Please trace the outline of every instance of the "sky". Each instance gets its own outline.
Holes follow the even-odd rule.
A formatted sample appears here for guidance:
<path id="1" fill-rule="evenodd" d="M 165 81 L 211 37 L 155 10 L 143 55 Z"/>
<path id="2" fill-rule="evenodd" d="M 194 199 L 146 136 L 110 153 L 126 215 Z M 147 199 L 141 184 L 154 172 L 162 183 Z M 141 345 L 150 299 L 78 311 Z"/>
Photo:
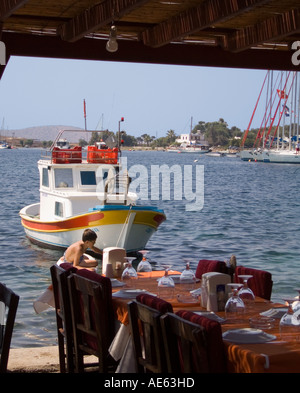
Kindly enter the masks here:
<path id="1" fill-rule="evenodd" d="M 83 100 L 86 100 L 87 129 L 106 129 L 117 132 L 119 120 L 124 117 L 121 127 L 128 134 L 137 137 L 143 134 L 148 134 L 157 138 L 166 136 L 168 131 L 172 130 L 178 135 L 189 132 L 192 118 L 193 127 L 200 121 L 210 122 L 217 121 L 222 117 L 230 127 L 236 126 L 243 131 L 247 128 L 266 74 L 265 70 L 236 69 L 165 65 L 142 64 L 113 62 L 20 57 L 11 57 L 0 81 L 0 120 L 3 128 L 8 131 L 31 127 L 53 125 L 71 126 L 84 128 Z M 258 110 L 250 127 L 259 128 L 262 119 Z"/>

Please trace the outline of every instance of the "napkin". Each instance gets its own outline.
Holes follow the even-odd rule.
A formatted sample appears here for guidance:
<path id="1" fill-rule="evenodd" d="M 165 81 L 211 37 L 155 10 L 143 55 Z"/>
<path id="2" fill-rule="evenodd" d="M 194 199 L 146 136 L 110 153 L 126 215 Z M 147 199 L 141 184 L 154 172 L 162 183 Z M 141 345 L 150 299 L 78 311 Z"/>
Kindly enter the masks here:
<path id="1" fill-rule="evenodd" d="M 119 290 L 119 291 L 112 294 L 113 297 L 118 297 L 130 299 L 135 298 L 140 294 L 150 294 L 154 296 L 156 296 L 156 295 L 145 290 L 141 289 L 127 289 L 129 290 L 121 289 L 123 290 Z"/>
<path id="2" fill-rule="evenodd" d="M 112 288 L 121 287 L 125 285 L 126 284 L 114 278 L 111 278 L 111 282 Z"/>
<path id="3" fill-rule="evenodd" d="M 249 343 L 254 344 L 259 343 L 263 343 L 277 339 L 275 335 L 268 334 L 263 331 L 259 329 L 248 328 L 244 328 L 242 329 L 237 329 L 229 330 L 224 333 L 223 334 L 223 339 L 230 342 L 238 344 Z"/>
<path id="4" fill-rule="evenodd" d="M 218 316 L 218 315 L 211 311 L 199 311 L 201 312 L 194 311 L 194 313 L 216 321 L 220 323 L 222 323 L 226 321 L 224 318 Z"/>
<path id="5" fill-rule="evenodd" d="M 280 308 L 272 308 L 264 312 L 261 312 L 260 315 L 267 317 L 278 319 L 282 319 L 280 318 L 286 313 L 288 308 L 287 307 L 284 307 Z"/>

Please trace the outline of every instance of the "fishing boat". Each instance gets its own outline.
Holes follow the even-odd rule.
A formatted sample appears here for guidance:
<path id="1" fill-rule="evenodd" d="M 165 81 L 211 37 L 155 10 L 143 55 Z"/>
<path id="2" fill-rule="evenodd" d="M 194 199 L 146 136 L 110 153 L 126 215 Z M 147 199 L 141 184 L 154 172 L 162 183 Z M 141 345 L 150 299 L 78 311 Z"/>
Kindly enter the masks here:
<path id="1" fill-rule="evenodd" d="M 134 252 L 145 248 L 146 244 L 162 222 L 166 220 L 164 212 L 156 207 L 137 205 L 137 194 L 129 191 L 130 179 L 126 170 L 122 168 L 120 157 L 121 155 L 120 147 L 113 147 L 103 146 L 103 142 L 83 149 L 79 146 L 72 147 L 61 137 L 63 132 L 69 132 L 63 129 L 59 134 L 50 149 L 42 151 L 42 156 L 38 163 L 38 168 L 40 176 L 40 201 L 24 207 L 19 213 L 26 235 L 31 242 L 47 248 L 65 249 L 71 244 L 81 239 L 84 229 L 89 228 L 94 230 L 97 234 L 96 247 L 103 249 L 107 247 L 122 247 L 128 252 Z M 90 132 L 102 132 L 100 131 L 86 131 Z"/>

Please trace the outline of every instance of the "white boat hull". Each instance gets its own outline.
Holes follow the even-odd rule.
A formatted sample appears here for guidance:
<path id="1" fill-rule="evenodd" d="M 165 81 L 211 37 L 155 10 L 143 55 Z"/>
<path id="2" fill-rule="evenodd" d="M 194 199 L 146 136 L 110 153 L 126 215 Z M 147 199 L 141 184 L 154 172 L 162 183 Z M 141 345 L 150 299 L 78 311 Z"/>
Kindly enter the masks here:
<path id="1" fill-rule="evenodd" d="M 296 154 L 294 151 L 276 150 L 271 150 L 255 151 L 245 150 L 240 152 L 241 160 L 248 161 L 252 161 L 270 163 L 300 164 L 300 154 Z"/>
<path id="2" fill-rule="evenodd" d="M 128 252 L 138 251 L 145 248 L 147 243 L 158 227 L 165 219 L 165 215 L 160 210 L 149 207 L 118 207 L 110 209 L 104 206 L 103 211 L 99 210 L 64 220 L 51 222 L 43 222 L 38 219 L 26 215 L 26 208 L 21 210 L 20 215 L 22 219 L 22 223 L 27 237 L 34 243 L 47 248 L 64 249 L 76 241 L 81 240 L 83 231 L 86 227 L 92 229 L 97 233 L 96 247 L 103 249 L 109 247 L 119 247 L 123 248 Z M 30 210 L 30 206 L 26 207 Z"/>
<path id="3" fill-rule="evenodd" d="M 194 148 L 186 149 L 182 148 L 184 149 L 167 149 L 167 152 L 180 153 L 188 153 L 205 154 L 211 151 L 209 150 L 205 150 Z"/>

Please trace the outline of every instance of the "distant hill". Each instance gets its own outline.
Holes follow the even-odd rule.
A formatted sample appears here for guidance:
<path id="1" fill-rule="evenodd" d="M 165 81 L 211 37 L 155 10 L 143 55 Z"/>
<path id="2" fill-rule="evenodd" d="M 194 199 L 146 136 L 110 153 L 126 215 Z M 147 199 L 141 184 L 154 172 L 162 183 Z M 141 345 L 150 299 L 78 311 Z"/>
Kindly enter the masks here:
<path id="1" fill-rule="evenodd" d="M 49 126 L 41 126 L 25 128 L 24 129 L 8 130 L 9 131 L 3 130 L 1 132 L 1 138 L 5 137 L 14 138 L 21 138 L 32 139 L 42 141 L 53 141 L 58 134 L 60 130 L 83 130 L 82 133 L 76 132 L 72 133 L 68 132 L 63 134 L 62 137 L 66 138 L 71 142 L 77 142 L 81 138 L 86 140 L 86 134 L 82 128 L 75 127 L 71 126 L 51 125 Z"/>

